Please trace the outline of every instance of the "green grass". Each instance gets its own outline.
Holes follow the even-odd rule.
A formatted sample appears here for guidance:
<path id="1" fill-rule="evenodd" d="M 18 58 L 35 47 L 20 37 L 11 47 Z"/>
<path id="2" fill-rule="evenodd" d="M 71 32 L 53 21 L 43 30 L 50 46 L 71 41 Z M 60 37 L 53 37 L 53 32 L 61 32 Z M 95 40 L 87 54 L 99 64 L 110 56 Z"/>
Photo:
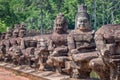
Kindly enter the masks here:
<path id="1" fill-rule="evenodd" d="M 90 77 L 92 78 L 96 78 L 100 79 L 98 74 L 93 71 L 90 73 Z"/>

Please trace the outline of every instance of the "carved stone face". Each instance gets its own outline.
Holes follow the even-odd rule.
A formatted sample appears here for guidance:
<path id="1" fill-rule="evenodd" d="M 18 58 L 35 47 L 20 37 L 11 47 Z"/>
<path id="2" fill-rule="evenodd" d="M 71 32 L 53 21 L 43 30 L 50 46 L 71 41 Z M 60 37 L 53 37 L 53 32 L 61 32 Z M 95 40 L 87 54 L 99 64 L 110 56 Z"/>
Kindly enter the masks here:
<path id="1" fill-rule="evenodd" d="M 13 37 L 17 38 L 18 36 L 18 31 L 14 31 L 13 33 Z"/>
<path id="2" fill-rule="evenodd" d="M 62 33 L 63 29 L 62 24 L 56 24 L 55 31 L 57 33 Z"/>
<path id="3" fill-rule="evenodd" d="M 26 25 L 22 24 L 21 23 L 20 28 L 24 29 L 26 27 L 24 26 Z"/>
<path id="4" fill-rule="evenodd" d="M 78 17 L 77 22 L 77 29 L 78 29 L 82 31 L 87 30 L 91 27 L 89 27 L 90 25 L 90 23 L 87 17 Z"/>
<path id="5" fill-rule="evenodd" d="M 6 39 L 8 39 L 13 35 L 11 33 L 7 33 L 5 36 Z"/>
<path id="6" fill-rule="evenodd" d="M 59 13 L 56 18 L 54 22 L 54 31 L 57 33 L 62 34 L 60 33 L 65 33 L 67 30 L 66 21 L 63 14 L 61 13 Z"/>
<path id="7" fill-rule="evenodd" d="M 19 33 L 19 37 L 24 37 L 26 35 L 26 31 L 24 30 L 20 30 Z"/>
<path id="8" fill-rule="evenodd" d="M 14 27 L 14 29 L 17 29 L 21 26 L 19 24 L 15 24 Z"/>

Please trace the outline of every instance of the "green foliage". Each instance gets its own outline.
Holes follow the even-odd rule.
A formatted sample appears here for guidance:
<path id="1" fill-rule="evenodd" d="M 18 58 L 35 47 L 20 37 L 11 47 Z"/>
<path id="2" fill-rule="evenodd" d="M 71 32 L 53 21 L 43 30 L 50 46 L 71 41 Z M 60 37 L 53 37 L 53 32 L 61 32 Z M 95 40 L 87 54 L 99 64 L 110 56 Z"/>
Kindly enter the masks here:
<path id="1" fill-rule="evenodd" d="M 5 28 L 10 26 L 14 27 L 12 26 L 17 23 L 25 22 L 27 29 L 33 29 L 40 30 L 42 26 L 42 29 L 52 29 L 53 25 L 53 22 L 57 14 L 60 12 L 64 13 L 65 17 L 67 18 L 68 24 L 68 28 L 73 29 L 75 25 L 75 16 L 77 12 L 77 8 L 79 4 L 83 4 L 87 5 L 88 9 L 88 13 L 90 14 L 91 20 L 91 27 L 94 28 L 98 29 L 101 26 L 105 24 L 116 24 L 120 23 L 120 4 L 119 6 L 120 2 L 119 0 L 0 0 L 0 19 L 2 24 L 5 24 L 5 26 L 3 25 Z M 96 3 L 96 13 L 95 13 L 94 9 L 95 11 L 95 1 Z M 94 24 L 96 24 L 97 25 L 95 27 Z M 96 18 L 95 17 L 96 14 Z M 96 19 L 96 23 L 95 22 Z"/>
<path id="2" fill-rule="evenodd" d="M 4 21 L 0 20 L 0 32 L 5 32 L 7 28 L 7 27 Z"/>
<path id="3" fill-rule="evenodd" d="M 100 79 L 99 75 L 97 73 L 93 71 L 90 73 L 90 77 L 92 78 L 96 78 Z"/>

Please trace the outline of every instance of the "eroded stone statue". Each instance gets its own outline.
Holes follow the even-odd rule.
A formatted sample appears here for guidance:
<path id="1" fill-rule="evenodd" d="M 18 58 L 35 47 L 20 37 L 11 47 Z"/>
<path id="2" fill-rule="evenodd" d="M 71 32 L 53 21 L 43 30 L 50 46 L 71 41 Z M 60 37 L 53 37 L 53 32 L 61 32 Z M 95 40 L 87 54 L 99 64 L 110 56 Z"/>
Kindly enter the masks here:
<path id="1" fill-rule="evenodd" d="M 6 43 L 4 41 L 5 37 L 5 33 L 1 33 L 0 39 L 1 37 L 0 42 L 0 60 L 3 61 L 6 53 L 6 47 L 4 43 Z"/>
<path id="2" fill-rule="evenodd" d="M 20 37 L 22 38 L 26 36 L 26 29 L 24 24 L 22 22 L 19 27 L 20 31 L 19 29 L 19 37 Z"/>
<path id="3" fill-rule="evenodd" d="M 78 8 L 78 12 L 76 16 L 75 23 L 75 30 L 71 31 L 68 36 L 67 40 L 68 40 L 69 55 L 71 58 L 71 62 L 69 64 L 71 63 L 72 72 L 68 72 L 71 73 L 71 77 L 75 78 L 86 79 L 90 78 L 90 75 L 91 69 L 88 64 L 90 63 L 88 62 L 92 59 L 97 57 L 96 51 L 95 50 L 96 46 L 94 40 L 94 31 L 90 29 L 90 18 L 87 12 L 87 7 L 83 5 L 80 5 Z M 68 70 L 70 67 L 69 65 L 69 67 Z"/>
<path id="4" fill-rule="evenodd" d="M 17 65 L 22 65 L 22 61 L 21 63 L 23 53 L 22 52 L 20 48 L 20 45 L 18 43 L 19 37 L 18 39 L 19 31 L 19 27 L 15 26 L 13 31 L 12 38 L 10 40 L 11 46 L 9 50 L 10 51 L 6 53 L 9 54 L 13 63 Z"/>
<path id="5" fill-rule="evenodd" d="M 65 66 L 64 62 L 66 59 L 68 54 L 66 53 L 68 53 L 67 40 L 67 23 L 65 18 L 63 14 L 61 13 L 59 13 L 55 19 L 54 24 L 54 30 L 50 38 L 49 43 L 48 50 L 50 51 L 50 55 L 47 62 L 48 64 L 56 68 L 56 70 L 55 68 L 56 72 L 61 73 L 62 72 L 62 68 Z"/>
<path id="6" fill-rule="evenodd" d="M 0 40 L 6 39 L 5 38 L 5 33 L 1 33 L 1 39 Z"/>
<path id="7" fill-rule="evenodd" d="M 37 46 L 37 41 L 32 39 L 32 37 L 25 37 L 21 39 L 20 48 L 22 50 L 24 58 L 25 58 L 25 63 L 31 67 L 33 67 L 35 59 L 35 57 L 34 53 L 35 49 Z"/>
<path id="8" fill-rule="evenodd" d="M 36 62 L 36 69 L 41 70 L 45 70 L 46 64 L 47 66 L 46 62 L 48 59 L 49 53 L 48 49 L 47 40 L 43 38 L 39 38 L 38 40 L 37 38 L 37 48 L 35 48 L 35 52 Z"/>
<path id="9" fill-rule="evenodd" d="M 5 57 L 6 52 L 6 48 L 4 42 L 2 41 L 0 41 L 0 61 L 3 61 Z"/>
<path id="10" fill-rule="evenodd" d="M 95 39 L 98 51 L 99 51 L 99 57 L 95 59 L 91 60 L 90 64 L 93 70 L 97 72 L 99 75 L 101 79 L 102 80 L 120 80 L 120 25 L 116 25 L 108 24 L 110 25 L 105 25 L 101 27 L 101 28 L 96 31 L 95 35 Z"/>
<path id="11" fill-rule="evenodd" d="M 5 36 L 5 39 L 3 40 L 2 41 L 5 46 L 5 49 L 6 53 L 4 59 L 6 62 L 10 60 L 10 55 L 8 53 L 11 46 L 12 46 L 10 40 L 12 36 L 12 29 L 10 28 L 8 28 Z"/>

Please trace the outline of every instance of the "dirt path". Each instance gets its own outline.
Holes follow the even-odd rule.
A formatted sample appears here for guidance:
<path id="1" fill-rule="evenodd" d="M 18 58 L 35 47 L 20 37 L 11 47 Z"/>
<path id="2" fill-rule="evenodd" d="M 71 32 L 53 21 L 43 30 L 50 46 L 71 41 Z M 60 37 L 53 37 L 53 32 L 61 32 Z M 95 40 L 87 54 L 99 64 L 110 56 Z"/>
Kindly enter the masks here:
<path id="1" fill-rule="evenodd" d="M 0 69 L 0 80 L 29 80 L 29 79 L 18 75 L 18 76 L 15 74 L 4 69 Z"/>

